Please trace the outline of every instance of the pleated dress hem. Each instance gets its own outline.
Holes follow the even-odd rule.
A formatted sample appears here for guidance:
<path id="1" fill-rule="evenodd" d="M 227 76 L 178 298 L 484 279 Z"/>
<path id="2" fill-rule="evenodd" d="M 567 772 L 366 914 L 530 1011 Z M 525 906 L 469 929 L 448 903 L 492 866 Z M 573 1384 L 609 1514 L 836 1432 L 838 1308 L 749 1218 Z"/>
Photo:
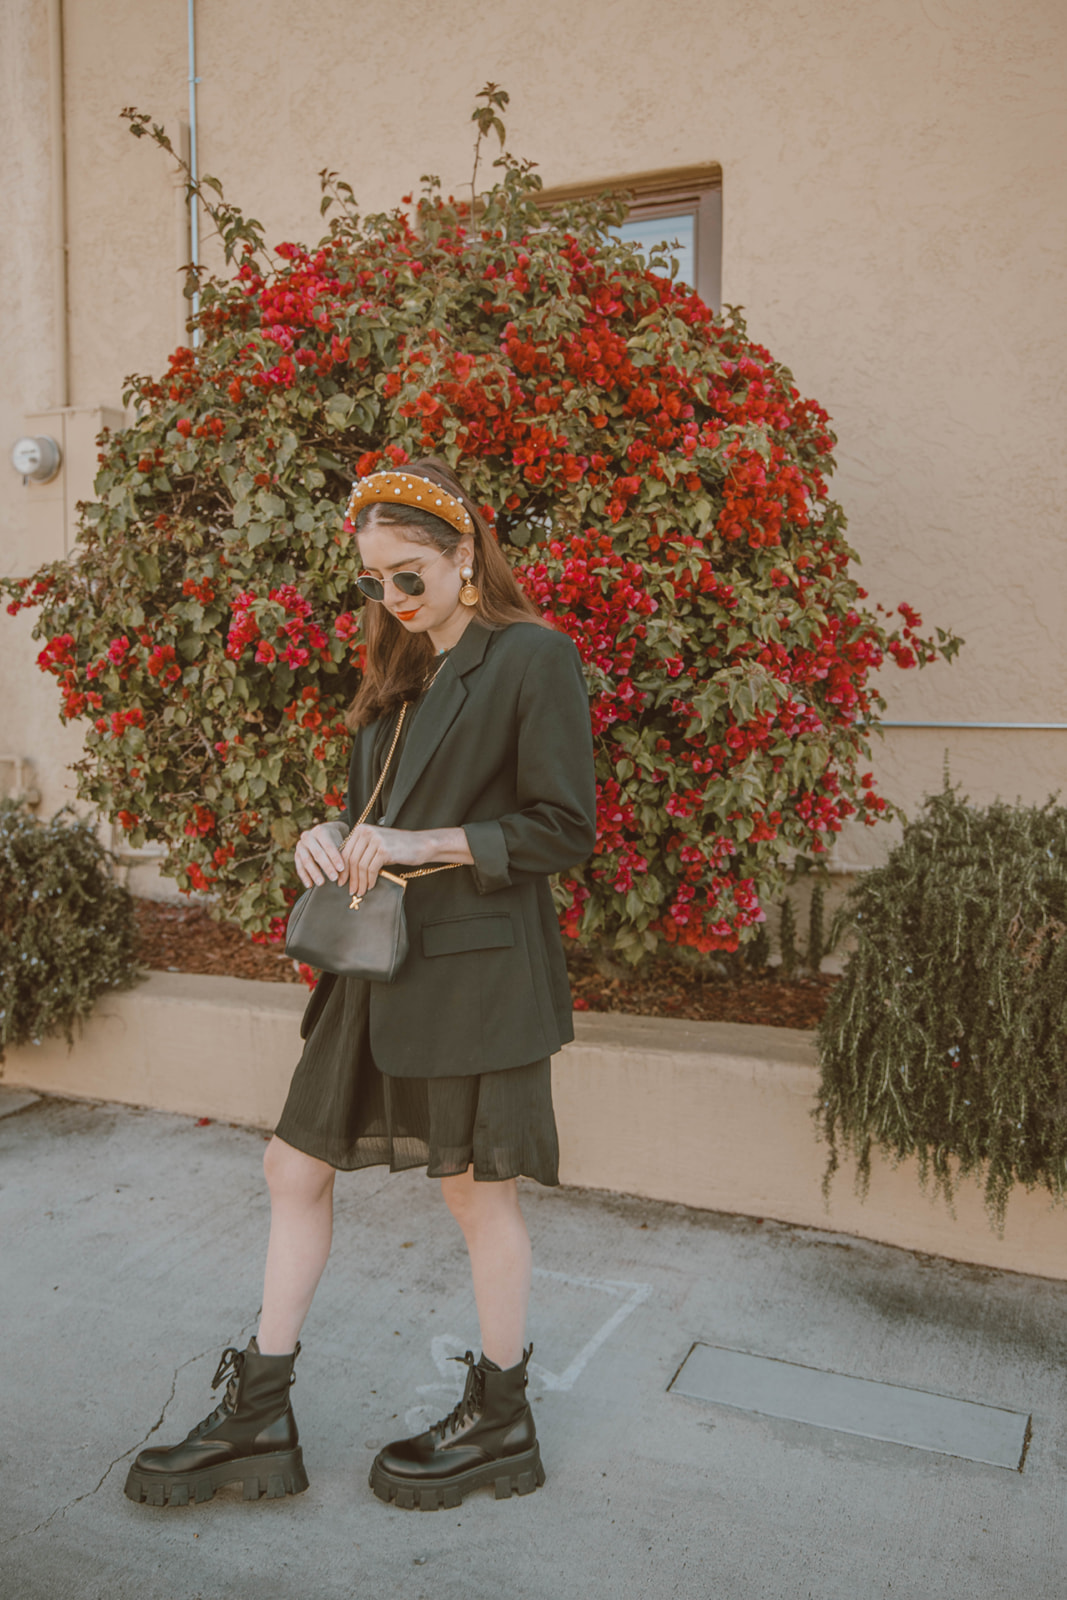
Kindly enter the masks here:
<path id="1" fill-rule="evenodd" d="M 503 1181 L 523 1175 L 546 1187 L 558 1186 L 558 1138 L 552 1102 L 550 1057 L 497 1072 L 435 1078 L 394 1078 L 382 1073 L 374 1061 L 369 1041 L 369 987 L 362 979 L 338 978 L 303 1047 L 280 1119 L 274 1130 L 279 1139 L 343 1172 L 381 1164 L 395 1172 L 425 1166 L 431 1179 L 461 1174 L 473 1166 L 475 1181 Z"/>
<path id="2" fill-rule="evenodd" d="M 425 1167 L 427 1177 L 433 1179 L 462 1175 L 473 1165 L 475 1182 L 498 1182 L 520 1177 L 530 1178 L 546 1187 L 559 1186 L 558 1174 L 552 1178 L 526 1169 L 516 1164 L 513 1170 L 481 1170 L 471 1157 L 456 1156 L 447 1161 L 439 1154 L 435 1161 L 428 1149 L 423 1153 L 414 1152 L 407 1158 L 398 1159 L 395 1150 L 392 1155 L 383 1150 L 377 1153 L 356 1154 L 355 1159 L 335 1162 L 329 1161 L 315 1148 L 316 1140 L 303 1130 L 293 1128 L 291 1124 L 281 1123 L 273 1131 L 279 1139 L 301 1152 L 325 1161 L 337 1171 L 356 1171 L 375 1166 L 387 1166 L 392 1174 Z"/>

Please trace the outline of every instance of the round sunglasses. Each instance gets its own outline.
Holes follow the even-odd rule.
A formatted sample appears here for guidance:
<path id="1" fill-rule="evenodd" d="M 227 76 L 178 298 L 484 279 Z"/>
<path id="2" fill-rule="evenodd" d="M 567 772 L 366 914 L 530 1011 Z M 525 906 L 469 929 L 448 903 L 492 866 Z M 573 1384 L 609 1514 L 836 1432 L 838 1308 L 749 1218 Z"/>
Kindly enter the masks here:
<path id="1" fill-rule="evenodd" d="M 392 582 L 401 593 L 412 597 L 420 595 L 425 592 L 425 584 L 421 573 L 413 570 L 397 572 L 389 575 Z M 356 580 L 356 584 L 367 598 L 380 602 L 384 599 L 385 585 L 382 580 L 367 574 L 361 574 Z M 432 559 L 423 570 L 424 571 L 447 552 L 441 551 L 438 556 Z"/>

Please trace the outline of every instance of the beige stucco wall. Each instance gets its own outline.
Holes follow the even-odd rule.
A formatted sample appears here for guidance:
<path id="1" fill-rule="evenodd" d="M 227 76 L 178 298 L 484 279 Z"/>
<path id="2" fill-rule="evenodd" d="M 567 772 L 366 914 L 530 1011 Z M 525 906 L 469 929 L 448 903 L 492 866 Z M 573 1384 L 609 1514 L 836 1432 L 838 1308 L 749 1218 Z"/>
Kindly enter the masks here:
<path id="1" fill-rule="evenodd" d="M 1064 1212 L 1042 1191 L 1012 1193 L 1003 1237 L 991 1232 L 977 1181 L 959 1184 L 953 1215 L 942 1201 L 921 1192 L 914 1161 L 895 1166 L 875 1158 L 867 1202 L 856 1197 L 851 1166 L 844 1161 L 826 1206 L 820 1191 L 826 1151 L 816 1140 L 812 1117 L 819 1077 L 810 1035 L 794 1030 L 590 1014 L 576 1016 L 576 1039 L 553 1058 L 552 1091 L 559 1133 L 561 1182 L 856 1235 L 957 1260 L 1067 1279 Z M 302 987 L 246 980 L 154 973 L 134 989 L 102 995 L 71 1051 L 61 1037 L 12 1049 L 0 1073 L 4 1086 L 132 1104 L 272 1129 L 278 1119 L 300 1049 L 299 1022 L 307 997 Z"/>
<path id="2" fill-rule="evenodd" d="M 751 330 L 831 412 L 840 441 L 837 483 L 873 599 L 909 601 L 968 640 L 955 666 L 884 675 L 891 719 L 1067 722 L 1067 674 L 1061 620 L 1067 609 L 1061 523 L 1067 465 L 1062 448 L 1067 332 L 1064 304 L 1067 10 L 1053 0 L 785 0 L 584 0 L 362 0 L 233 0 L 225 6 L 198 5 L 201 163 L 277 237 L 317 235 L 318 169 L 340 168 L 369 209 L 391 205 L 429 169 L 457 190 L 469 177 L 473 94 L 490 77 L 510 90 L 509 147 L 537 159 L 547 184 L 715 160 L 724 169 L 724 300 L 744 304 Z M 185 7 L 170 0 L 65 0 L 71 405 L 117 405 L 126 373 L 160 367 L 177 338 L 175 272 L 182 242 L 172 174 L 156 147 L 131 139 L 116 113 L 133 102 L 177 130 L 186 108 Z M 7 314 L 0 324 L 0 412 L 5 452 L 28 414 L 55 403 L 49 274 L 46 0 L 0 7 L 0 139 L 6 152 L 1 245 Z M 939 782 L 944 748 L 971 795 L 1041 798 L 1067 777 L 1067 733 L 889 731 L 875 761 L 887 791 L 908 804 Z M 24 626 L 0 614 L 0 746 L 39 758 L 46 813 L 61 801 L 78 734 L 55 723 L 56 696 L 34 668 Z M 0 464 L 0 567 L 24 567 L 28 500 L 36 494 Z M 848 860 L 876 849 L 879 831 L 842 842 Z"/>

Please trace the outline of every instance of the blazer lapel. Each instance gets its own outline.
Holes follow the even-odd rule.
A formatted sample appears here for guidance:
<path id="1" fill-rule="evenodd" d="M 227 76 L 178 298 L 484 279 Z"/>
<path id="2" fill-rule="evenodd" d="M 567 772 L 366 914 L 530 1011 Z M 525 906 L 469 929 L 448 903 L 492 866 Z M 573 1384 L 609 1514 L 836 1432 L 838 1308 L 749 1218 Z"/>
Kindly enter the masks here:
<path id="1" fill-rule="evenodd" d="M 406 740 L 382 823 L 386 827 L 394 826 L 398 813 L 468 697 L 462 677 L 482 661 L 491 631 L 473 618 L 444 663 L 428 697 L 420 706 Z"/>

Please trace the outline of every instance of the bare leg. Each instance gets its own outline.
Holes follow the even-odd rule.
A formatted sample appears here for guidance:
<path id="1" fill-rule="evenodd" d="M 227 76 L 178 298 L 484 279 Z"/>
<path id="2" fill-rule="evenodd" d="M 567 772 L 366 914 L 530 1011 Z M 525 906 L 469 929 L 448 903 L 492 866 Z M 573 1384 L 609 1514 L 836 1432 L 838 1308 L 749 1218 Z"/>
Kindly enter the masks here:
<path id="1" fill-rule="evenodd" d="M 441 1179 L 442 1193 L 465 1238 L 469 1254 L 484 1355 L 506 1371 L 522 1359 L 532 1271 L 531 1245 L 519 1204 L 516 1180 L 475 1183 L 471 1167 L 463 1174 Z"/>
<path id="2" fill-rule="evenodd" d="M 264 1168 L 271 1196 L 271 1222 L 264 1281 L 263 1304 L 257 1341 L 262 1354 L 287 1354 L 293 1351 L 329 1254 L 332 1236 L 334 1168 L 290 1146 L 274 1136 L 264 1152 Z"/>

